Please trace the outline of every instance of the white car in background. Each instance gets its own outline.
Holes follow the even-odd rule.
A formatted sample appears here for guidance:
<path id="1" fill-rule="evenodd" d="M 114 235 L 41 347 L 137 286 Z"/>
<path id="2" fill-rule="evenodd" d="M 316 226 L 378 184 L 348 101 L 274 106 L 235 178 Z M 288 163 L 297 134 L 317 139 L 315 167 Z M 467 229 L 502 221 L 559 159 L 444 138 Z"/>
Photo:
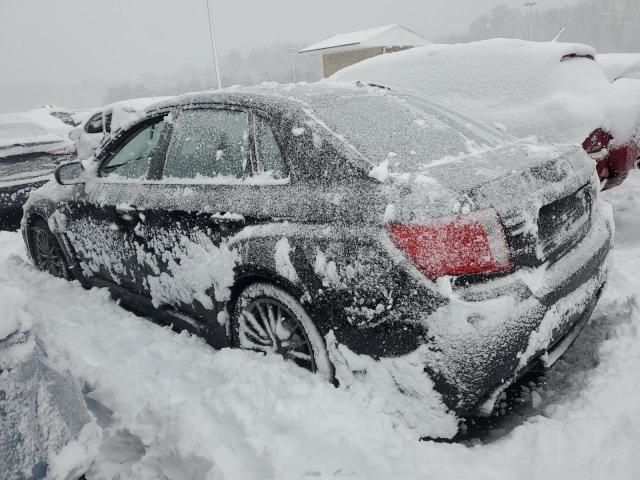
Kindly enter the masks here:
<path id="1" fill-rule="evenodd" d="M 48 182 L 55 167 L 59 164 L 74 158 L 75 148 L 72 142 L 65 136 L 58 135 L 36 121 L 32 115 L 25 114 L 0 114 L 0 229 L 14 230 L 18 227 L 22 212 L 22 207 L 32 190 L 39 187 Z"/>
<path id="2" fill-rule="evenodd" d="M 81 123 L 76 118 L 76 111 L 69 109 L 47 105 L 34 109 L 20 114 L 43 127 L 50 132 L 61 137 L 67 138 L 69 132 Z"/>
<path id="3" fill-rule="evenodd" d="M 87 115 L 85 112 L 85 120 L 76 128 L 70 131 L 68 135 L 76 146 L 78 158 L 82 160 L 93 156 L 105 137 L 113 131 L 114 132 L 124 125 L 133 120 L 150 105 L 169 98 L 170 97 L 142 97 L 144 98 L 131 99 L 107 105 L 98 109 L 91 110 Z"/>

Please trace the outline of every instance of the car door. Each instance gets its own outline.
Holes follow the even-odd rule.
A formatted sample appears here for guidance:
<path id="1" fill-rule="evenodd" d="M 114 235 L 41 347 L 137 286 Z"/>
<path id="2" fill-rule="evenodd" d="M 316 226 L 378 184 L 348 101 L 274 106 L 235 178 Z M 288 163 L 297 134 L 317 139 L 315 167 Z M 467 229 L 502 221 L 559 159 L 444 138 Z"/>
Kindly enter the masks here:
<path id="1" fill-rule="evenodd" d="M 221 338 L 224 332 L 223 317 L 217 317 L 234 281 L 234 269 L 239 259 L 238 253 L 227 247 L 226 240 L 249 225 L 267 221 L 266 216 L 256 215 L 255 206 L 264 204 L 265 197 L 260 190 L 270 183 L 262 177 L 258 186 L 251 180 L 264 171 L 259 165 L 267 166 L 276 184 L 286 183 L 287 172 L 272 134 L 270 143 L 267 135 L 262 133 L 263 125 L 256 127 L 253 111 L 241 108 L 218 106 L 210 108 L 185 109 L 177 117 L 174 131 L 167 153 L 160 190 L 151 193 L 144 198 L 156 207 L 145 213 L 147 217 L 143 230 L 150 253 L 145 263 L 146 277 L 145 285 L 155 305 L 173 309 L 195 319 L 210 330 L 217 330 Z M 261 149 L 279 157 L 280 164 L 274 159 L 258 156 Z M 256 151 L 258 135 L 261 147 Z"/>
<path id="2" fill-rule="evenodd" d="M 139 258 L 144 256 L 145 241 L 140 234 L 140 223 L 145 221 L 144 214 L 135 207 L 144 192 L 141 188 L 150 178 L 154 158 L 163 156 L 167 146 L 160 140 L 168 134 L 163 115 L 145 121 L 133 128 L 119 141 L 108 147 L 100 161 L 99 177 L 86 183 L 76 201 L 67 204 L 63 212 L 66 219 L 66 235 L 73 249 L 84 276 L 94 284 L 120 287 L 124 290 L 139 294 L 142 290 L 142 277 Z"/>

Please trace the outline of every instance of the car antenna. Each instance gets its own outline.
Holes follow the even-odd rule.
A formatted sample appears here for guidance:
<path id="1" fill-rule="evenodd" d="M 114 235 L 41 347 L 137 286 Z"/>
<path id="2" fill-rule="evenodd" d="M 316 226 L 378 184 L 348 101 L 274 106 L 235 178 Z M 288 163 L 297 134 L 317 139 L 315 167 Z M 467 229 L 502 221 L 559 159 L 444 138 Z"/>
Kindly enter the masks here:
<path id="1" fill-rule="evenodd" d="M 553 42 L 557 42 L 566 29 L 567 28 L 563 26 L 560 30 L 558 34 L 556 36 L 552 41 Z"/>
<path id="2" fill-rule="evenodd" d="M 355 86 L 362 87 L 366 86 L 387 90 L 391 90 L 391 87 L 384 85 L 371 82 L 364 82 L 359 80 L 355 82 Z"/>

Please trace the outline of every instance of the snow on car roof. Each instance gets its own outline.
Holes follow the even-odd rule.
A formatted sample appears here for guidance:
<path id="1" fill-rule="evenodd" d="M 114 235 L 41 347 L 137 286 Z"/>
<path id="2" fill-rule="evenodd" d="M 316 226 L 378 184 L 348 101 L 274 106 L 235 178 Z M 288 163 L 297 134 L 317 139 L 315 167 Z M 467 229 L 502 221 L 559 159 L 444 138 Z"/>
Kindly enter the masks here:
<path id="1" fill-rule="evenodd" d="M 614 107 L 614 93 L 608 79 L 594 60 L 595 50 L 585 45 L 555 42 L 544 43 L 505 39 L 493 39 L 485 41 L 451 45 L 432 45 L 374 57 L 339 71 L 331 78 L 340 81 L 370 81 L 411 90 L 420 95 L 435 99 L 472 117 L 491 124 L 504 125 L 510 133 L 518 137 L 536 136 L 546 141 L 566 143 L 581 143 L 596 128 L 619 128 L 613 136 L 626 137 L 632 132 L 629 123 L 620 122 L 619 106 Z"/>
<path id="2" fill-rule="evenodd" d="M 268 83 L 253 87 L 243 87 L 185 95 L 151 107 L 149 111 L 180 105 L 192 105 L 212 103 L 245 103 L 249 101 L 257 108 L 268 108 L 277 110 L 302 112 L 304 116 L 298 127 L 303 133 L 306 128 L 321 130 L 323 135 L 328 134 L 373 165 L 388 161 L 402 171 L 413 171 L 443 158 L 451 158 L 476 152 L 480 149 L 497 147 L 514 140 L 500 131 L 476 122 L 427 100 L 401 92 L 394 92 L 374 86 L 346 84 L 324 81 L 311 84 L 304 83 L 283 85 Z"/>
<path id="3" fill-rule="evenodd" d="M 144 110 L 151 105 L 172 98 L 168 96 L 161 96 L 157 97 L 144 97 L 128 99 L 116 102 L 103 106 L 100 110 L 108 111 L 110 110 L 119 109 L 132 112 L 135 111 L 140 111 Z"/>

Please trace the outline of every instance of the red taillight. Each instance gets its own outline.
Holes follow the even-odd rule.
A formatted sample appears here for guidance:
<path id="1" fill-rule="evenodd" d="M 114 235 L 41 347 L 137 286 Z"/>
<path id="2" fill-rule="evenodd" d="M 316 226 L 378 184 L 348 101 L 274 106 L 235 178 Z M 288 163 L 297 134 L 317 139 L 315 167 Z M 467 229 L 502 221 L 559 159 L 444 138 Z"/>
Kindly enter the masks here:
<path id="1" fill-rule="evenodd" d="M 609 147 L 610 144 L 613 139 L 612 135 L 600 128 L 598 128 L 590 134 L 588 138 L 584 141 L 582 145 L 584 150 L 589 154 L 594 154 L 599 152 Z"/>
<path id="2" fill-rule="evenodd" d="M 395 223 L 388 224 L 387 231 L 394 245 L 406 254 L 410 259 L 427 277 L 434 279 L 444 276 L 455 276 L 501 272 L 512 269 L 511 256 L 503 228 L 495 212 L 491 211 L 484 211 L 433 222 L 428 225 Z"/>

